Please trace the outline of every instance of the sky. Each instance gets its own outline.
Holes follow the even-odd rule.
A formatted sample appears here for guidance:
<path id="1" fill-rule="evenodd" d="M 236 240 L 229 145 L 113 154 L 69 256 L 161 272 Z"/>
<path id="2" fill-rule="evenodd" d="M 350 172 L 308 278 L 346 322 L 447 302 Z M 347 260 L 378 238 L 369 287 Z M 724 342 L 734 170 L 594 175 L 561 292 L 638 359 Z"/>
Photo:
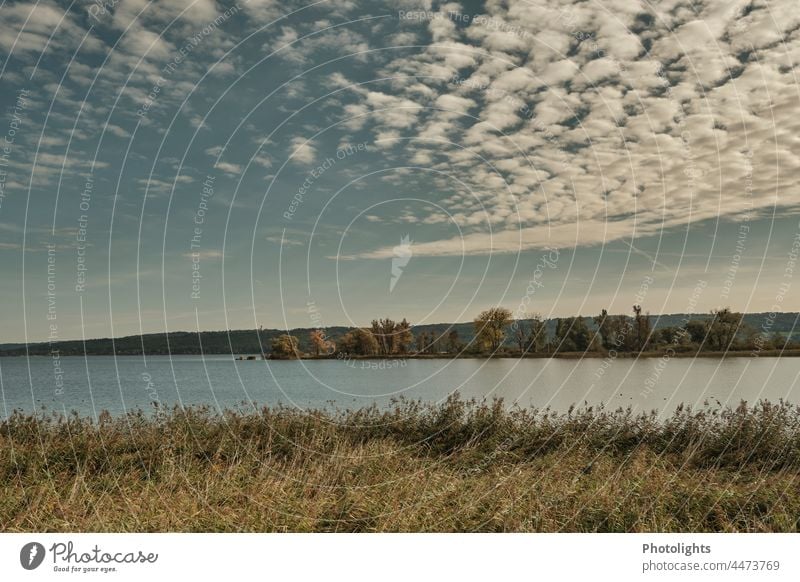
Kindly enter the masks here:
<path id="1" fill-rule="evenodd" d="M 479 311 L 500 304 L 519 317 L 629 312 L 635 303 L 651 313 L 704 312 L 725 306 L 746 312 L 800 311 L 797 257 L 800 250 L 800 90 L 796 73 L 800 54 L 800 15 L 795 0 L 729 0 L 640 2 L 636 0 L 423 2 L 146 0 L 44 1 L 0 4 L 0 282 L 3 342 L 19 342 L 118 336 L 162 331 L 367 325 L 374 317 L 406 318 L 413 324 L 472 320 Z"/>

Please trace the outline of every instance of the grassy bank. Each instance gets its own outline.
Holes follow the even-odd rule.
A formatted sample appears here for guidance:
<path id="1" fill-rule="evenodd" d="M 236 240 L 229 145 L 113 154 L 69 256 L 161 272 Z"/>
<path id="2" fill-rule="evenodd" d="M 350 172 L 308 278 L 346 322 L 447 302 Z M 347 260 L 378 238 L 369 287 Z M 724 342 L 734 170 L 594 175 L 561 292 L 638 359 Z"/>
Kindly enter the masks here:
<path id="1" fill-rule="evenodd" d="M 800 529 L 800 409 L 789 404 L 762 404 L 717 412 L 678 410 L 671 419 L 660 423 L 654 416 L 590 409 L 563 415 L 468 403 L 454 398 L 438 406 L 401 401 L 393 410 L 364 409 L 350 412 L 300 412 L 278 408 L 219 416 L 202 409 L 101 419 L 97 424 L 73 416 L 67 420 L 16 415 L 0 424 L 0 528 L 5 531 L 793 531 Z"/>

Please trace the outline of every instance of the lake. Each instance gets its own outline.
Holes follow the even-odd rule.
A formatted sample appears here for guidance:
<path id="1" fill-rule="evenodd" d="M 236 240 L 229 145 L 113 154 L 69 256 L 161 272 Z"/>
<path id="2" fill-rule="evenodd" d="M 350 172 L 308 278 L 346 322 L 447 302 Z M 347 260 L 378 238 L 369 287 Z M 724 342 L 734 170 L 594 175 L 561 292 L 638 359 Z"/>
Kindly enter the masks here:
<path id="1" fill-rule="evenodd" d="M 761 399 L 800 402 L 800 358 L 750 358 L 596 359 L 461 359 L 254 361 L 236 361 L 228 356 L 68 357 L 57 360 L 46 357 L 0 357 L 0 387 L 4 418 L 14 409 L 72 411 L 95 418 L 103 409 L 115 414 L 138 408 L 149 410 L 154 400 L 166 406 L 204 404 L 220 409 L 245 405 L 282 405 L 303 408 L 356 408 L 375 403 L 382 406 L 399 396 L 437 402 L 456 390 L 466 398 L 502 397 L 509 403 L 564 411 L 571 405 L 605 405 L 611 408 L 626 407 L 670 413 L 680 404 L 717 406 Z"/>

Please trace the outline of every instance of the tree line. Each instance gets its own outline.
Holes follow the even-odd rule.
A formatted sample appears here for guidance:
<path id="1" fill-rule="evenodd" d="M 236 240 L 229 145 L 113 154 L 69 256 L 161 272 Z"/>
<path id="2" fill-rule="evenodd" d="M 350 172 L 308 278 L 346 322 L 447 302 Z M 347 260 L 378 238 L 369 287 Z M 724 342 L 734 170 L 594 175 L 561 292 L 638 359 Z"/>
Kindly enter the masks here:
<path id="1" fill-rule="evenodd" d="M 550 323 L 537 314 L 525 319 L 515 319 L 511 311 L 502 307 L 493 307 L 481 312 L 473 321 L 471 337 L 462 338 L 452 325 L 440 333 L 423 330 L 416 331 L 405 318 L 398 322 L 389 318 L 373 320 L 369 327 L 351 329 L 336 339 L 329 337 L 323 329 L 310 330 L 308 340 L 310 351 L 301 351 L 298 336 L 283 334 L 272 339 L 270 357 L 276 359 L 290 359 L 304 357 L 378 356 L 383 357 L 415 355 L 512 355 L 578 353 L 700 352 L 757 351 L 773 349 L 798 349 L 800 345 L 777 332 L 771 334 L 744 324 L 744 314 L 724 308 L 714 310 L 704 319 L 686 319 L 682 325 L 670 325 L 655 329 L 650 313 L 644 313 L 641 305 L 633 305 L 631 315 L 611 315 L 604 309 L 594 317 L 579 316 L 553 319 Z"/>
<path id="2" fill-rule="evenodd" d="M 635 333 L 635 313 L 617 316 L 602 312 L 593 317 L 551 319 L 545 320 L 535 317 L 514 320 L 509 314 L 502 314 L 499 319 L 512 322 L 502 328 L 502 342 L 495 341 L 496 353 L 503 355 L 542 354 L 588 350 L 587 345 L 600 354 L 604 351 L 635 352 L 640 339 L 645 340 L 644 349 L 648 351 L 723 351 L 728 344 L 731 350 L 763 351 L 800 348 L 797 342 L 800 312 L 746 313 L 743 318 L 727 309 L 712 313 L 648 315 L 640 315 L 640 333 Z M 262 354 L 270 358 L 273 339 L 286 335 L 294 337 L 296 341 L 285 345 L 283 352 L 301 357 L 338 357 L 342 355 L 357 355 L 358 347 L 350 347 L 353 336 L 367 354 L 378 354 L 367 334 L 356 332 L 343 342 L 344 337 L 355 328 L 340 326 L 330 326 L 323 329 L 302 329 L 284 330 L 264 328 L 192 332 L 174 331 L 118 337 L 53 342 L 0 344 L 0 356 L 50 356 L 56 351 L 61 356 L 105 355 Z M 493 345 L 478 341 L 474 322 L 407 325 L 411 334 L 389 348 L 392 354 L 425 355 L 441 354 L 460 355 L 485 355 L 493 352 Z M 598 321 L 608 320 L 604 326 L 606 338 L 601 334 L 598 341 L 594 337 L 599 331 Z M 490 340 L 493 332 L 483 335 Z M 373 326 L 366 326 L 374 336 Z"/>

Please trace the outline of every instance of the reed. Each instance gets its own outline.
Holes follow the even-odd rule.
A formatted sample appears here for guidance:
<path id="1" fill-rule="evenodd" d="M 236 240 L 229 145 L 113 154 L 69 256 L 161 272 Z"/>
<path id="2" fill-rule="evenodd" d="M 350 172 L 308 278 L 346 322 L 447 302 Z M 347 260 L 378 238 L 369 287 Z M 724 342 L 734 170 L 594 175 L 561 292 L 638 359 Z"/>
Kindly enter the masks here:
<path id="1" fill-rule="evenodd" d="M 784 402 L 746 405 L 721 410 L 680 408 L 669 418 L 601 408 L 574 409 L 567 413 L 509 408 L 499 401 L 481 403 L 453 397 L 437 405 L 399 399 L 392 407 L 337 411 L 299 411 L 280 407 L 217 412 L 209 408 L 175 409 L 113 417 L 104 412 L 96 422 L 75 415 L 64 417 L 15 413 L 0 424 L 0 528 L 4 531 L 656 531 L 797 531 L 800 527 L 800 408 Z"/>

